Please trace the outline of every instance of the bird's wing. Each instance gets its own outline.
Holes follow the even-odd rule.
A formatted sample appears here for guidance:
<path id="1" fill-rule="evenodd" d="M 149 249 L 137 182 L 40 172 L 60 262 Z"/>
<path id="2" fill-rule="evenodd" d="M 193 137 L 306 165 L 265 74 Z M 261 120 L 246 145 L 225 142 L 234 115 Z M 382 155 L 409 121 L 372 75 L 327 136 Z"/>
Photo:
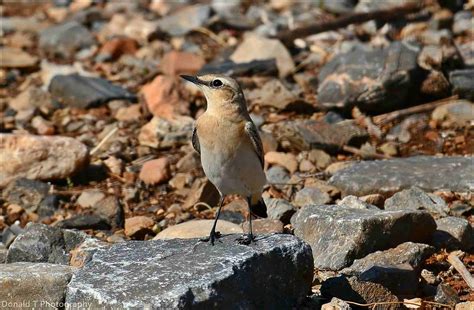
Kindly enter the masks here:
<path id="1" fill-rule="evenodd" d="M 196 152 L 200 154 L 200 146 L 199 139 L 197 133 L 196 126 L 194 126 L 192 134 L 192 142 L 193 148 L 194 148 Z"/>
<path id="2" fill-rule="evenodd" d="M 261 163 L 263 169 L 264 166 L 264 162 L 263 147 L 261 139 L 258 133 L 258 131 L 256 127 L 252 121 L 248 121 L 245 125 L 245 131 L 249 137 L 253 145 L 255 151 Z"/>

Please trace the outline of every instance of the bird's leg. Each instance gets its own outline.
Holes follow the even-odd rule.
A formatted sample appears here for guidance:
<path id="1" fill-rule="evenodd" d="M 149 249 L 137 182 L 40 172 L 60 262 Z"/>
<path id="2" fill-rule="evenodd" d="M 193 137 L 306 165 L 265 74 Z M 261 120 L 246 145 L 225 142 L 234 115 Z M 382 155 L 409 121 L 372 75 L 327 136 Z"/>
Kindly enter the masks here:
<path id="1" fill-rule="evenodd" d="M 249 210 L 249 233 L 244 235 L 238 239 L 236 240 L 241 244 L 248 245 L 253 242 L 255 242 L 255 238 L 253 234 L 252 227 L 252 216 L 250 208 L 251 204 L 251 197 L 247 197 L 248 206 Z"/>
<path id="2" fill-rule="evenodd" d="M 220 237 L 220 232 L 217 232 L 215 231 L 217 222 L 219 217 L 222 206 L 225 196 L 223 195 L 221 195 L 219 200 L 217 213 L 211 230 L 210 233 L 209 237 L 207 237 L 199 240 L 205 242 L 206 242 L 210 241 L 211 245 L 214 245 L 214 241 L 218 238 Z"/>

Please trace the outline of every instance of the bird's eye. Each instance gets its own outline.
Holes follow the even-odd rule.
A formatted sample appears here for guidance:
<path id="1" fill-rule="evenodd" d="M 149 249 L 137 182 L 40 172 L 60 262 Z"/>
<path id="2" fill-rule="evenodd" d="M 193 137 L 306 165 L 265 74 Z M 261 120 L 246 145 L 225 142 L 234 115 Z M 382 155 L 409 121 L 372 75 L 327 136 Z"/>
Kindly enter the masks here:
<path id="1" fill-rule="evenodd" d="M 218 79 L 216 79 L 212 81 L 211 84 L 213 87 L 219 87 L 223 85 L 222 81 Z"/>

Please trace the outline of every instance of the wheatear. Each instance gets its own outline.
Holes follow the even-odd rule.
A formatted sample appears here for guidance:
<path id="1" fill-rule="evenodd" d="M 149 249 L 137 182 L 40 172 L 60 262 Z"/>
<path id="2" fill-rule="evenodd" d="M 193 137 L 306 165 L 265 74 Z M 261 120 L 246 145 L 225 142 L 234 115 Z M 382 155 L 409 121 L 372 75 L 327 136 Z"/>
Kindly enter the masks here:
<path id="1" fill-rule="evenodd" d="M 248 244 L 254 241 L 251 218 L 253 214 L 266 218 L 266 207 L 261 196 L 263 188 L 266 182 L 266 177 L 263 170 L 264 162 L 262 143 L 257 130 L 249 115 L 244 95 L 238 83 L 233 79 L 228 77 L 215 75 L 206 75 L 197 77 L 182 75 L 182 78 L 195 84 L 201 89 L 207 99 L 207 109 L 197 120 L 193 132 L 192 143 L 194 148 L 200 155 L 203 169 L 210 182 L 214 184 L 220 194 L 220 199 L 216 216 L 209 238 L 202 240 L 214 244 L 215 239 L 219 237 L 219 233 L 215 231 L 216 225 L 225 196 L 231 194 L 237 194 L 247 199 L 249 207 L 249 222 L 250 232 L 238 240 L 242 243 Z"/>

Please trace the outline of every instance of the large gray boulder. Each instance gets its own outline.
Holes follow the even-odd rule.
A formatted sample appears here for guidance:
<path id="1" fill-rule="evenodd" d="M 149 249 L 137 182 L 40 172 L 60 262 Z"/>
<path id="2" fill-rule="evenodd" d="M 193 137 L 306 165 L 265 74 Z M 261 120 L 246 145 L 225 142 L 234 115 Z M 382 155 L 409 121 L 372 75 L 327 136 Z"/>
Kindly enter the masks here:
<path id="1" fill-rule="evenodd" d="M 449 156 L 445 157 L 425 156 L 414 156 L 416 157 L 390 159 L 390 160 L 363 161 L 354 164 L 344 169 L 338 171 L 330 178 L 329 183 L 337 187 L 346 195 L 362 196 L 375 193 L 389 195 L 404 189 L 416 186 L 428 192 L 432 192 L 441 189 L 446 189 L 457 192 L 465 192 L 474 190 L 474 157 Z"/>
<path id="2" fill-rule="evenodd" d="M 24 305 L 25 308 L 48 309 L 52 309 L 63 308 L 66 288 L 74 270 L 73 267 L 61 265 L 45 263 L 38 263 L 21 262 L 10 264 L 2 264 L 0 270 L 0 305 L 4 308 L 18 308 L 13 305 Z"/>
<path id="3" fill-rule="evenodd" d="M 349 265 L 356 259 L 378 250 L 388 249 L 406 241 L 420 242 L 429 241 L 436 228 L 435 221 L 429 213 L 420 211 L 390 211 L 367 209 L 357 209 L 342 205 L 310 205 L 302 208 L 293 216 L 291 221 L 295 230 L 295 235 L 301 238 L 310 244 L 313 252 L 315 267 L 322 269 L 338 270 Z"/>
<path id="4" fill-rule="evenodd" d="M 219 309 L 223 308 L 238 309 L 288 309 L 297 305 L 310 290 L 313 274 L 313 266 L 311 248 L 301 240 L 291 235 L 276 234 L 257 236 L 257 242 L 249 246 L 241 245 L 234 240 L 240 235 L 230 235 L 220 238 L 214 247 L 194 239 L 182 239 L 147 241 L 133 241 L 116 244 L 106 251 L 96 253 L 90 262 L 74 275 L 68 287 L 66 302 L 72 305 L 76 303 L 87 303 L 90 308 L 137 308 L 158 309 Z"/>

